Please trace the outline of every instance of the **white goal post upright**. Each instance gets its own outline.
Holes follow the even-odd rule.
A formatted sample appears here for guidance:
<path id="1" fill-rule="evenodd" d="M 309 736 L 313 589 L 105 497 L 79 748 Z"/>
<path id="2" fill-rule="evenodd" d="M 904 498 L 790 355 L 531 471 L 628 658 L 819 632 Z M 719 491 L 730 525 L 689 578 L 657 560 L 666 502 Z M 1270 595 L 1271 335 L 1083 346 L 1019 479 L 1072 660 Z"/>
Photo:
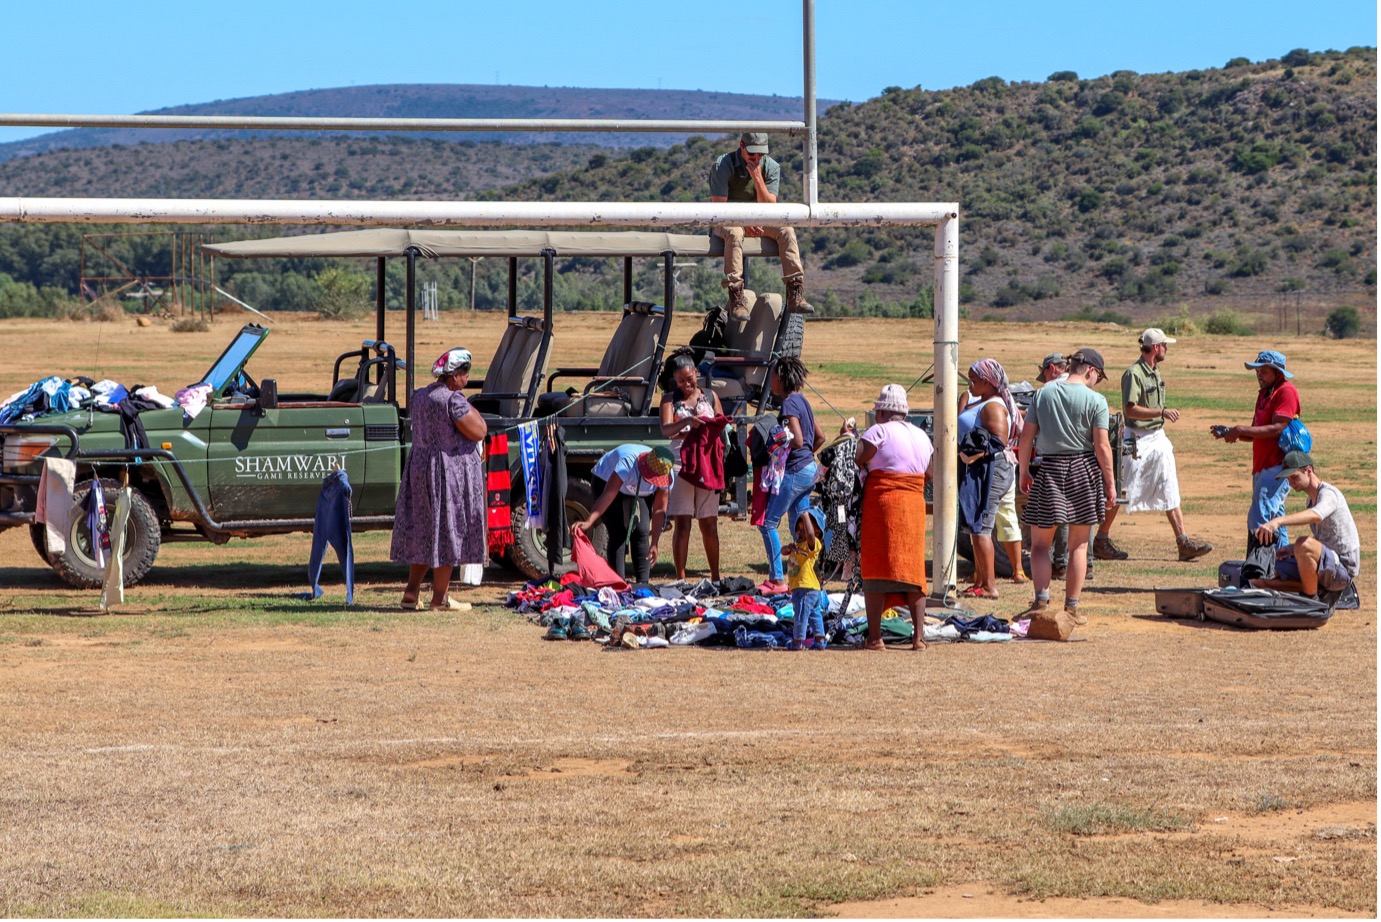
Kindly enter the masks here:
<path id="1" fill-rule="evenodd" d="M 35 223 L 233 224 L 442 227 L 514 225 L 537 227 L 714 227 L 723 224 L 810 227 L 934 227 L 934 352 L 933 569 L 930 594 L 942 598 L 953 592 L 956 582 L 957 498 L 958 276 L 958 206 L 954 203 L 819 203 L 818 178 L 814 0 L 803 0 L 804 121 L 553 119 L 403 119 L 212 116 L 109 116 L 0 114 L 0 127 L 104 127 L 304 130 L 534 131 L 775 132 L 803 138 L 803 204 L 604 202 L 434 202 L 0 197 L 0 222 Z"/>

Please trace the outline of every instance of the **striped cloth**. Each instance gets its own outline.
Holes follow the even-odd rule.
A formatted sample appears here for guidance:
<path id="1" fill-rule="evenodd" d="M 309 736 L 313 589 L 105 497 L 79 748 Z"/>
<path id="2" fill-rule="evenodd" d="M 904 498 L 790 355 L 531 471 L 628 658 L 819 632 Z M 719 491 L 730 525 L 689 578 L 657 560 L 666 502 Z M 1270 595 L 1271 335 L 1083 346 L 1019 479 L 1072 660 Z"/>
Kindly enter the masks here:
<path id="1" fill-rule="evenodd" d="M 1079 454 L 1042 456 L 1033 477 L 1033 486 L 1022 516 L 1028 526 L 1048 528 L 1066 524 L 1085 525 L 1098 524 L 1104 518 L 1106 503 L 1102 474 L 1095 453 L 1089 452 Z"/>
<path id="2" fill-rule="evenodd" d="M 489 434 L 486 440 L 486 495 L 488 542 L 488 550 L 491 555 L 499 554 L 514 541 L 511 522 L 510 494 L 511 482 L 509 467 L 508 435 L 504 432 Z"/>

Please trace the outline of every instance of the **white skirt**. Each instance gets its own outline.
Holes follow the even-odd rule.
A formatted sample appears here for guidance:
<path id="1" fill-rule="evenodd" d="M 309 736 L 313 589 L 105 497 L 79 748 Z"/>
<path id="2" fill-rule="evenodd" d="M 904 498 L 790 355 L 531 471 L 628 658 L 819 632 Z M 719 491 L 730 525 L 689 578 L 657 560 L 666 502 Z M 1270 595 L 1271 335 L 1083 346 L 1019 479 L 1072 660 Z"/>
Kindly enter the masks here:
<path id="1" fill-rule="evenodd" d="M 1142 433 L 1127 429 L 1136 440 L 1137 458 L 1125 454 L 1122 459 L 1122 484 L 1127 496 L 1126 511 L 1130 513 L 1143 512 L 1164 512 L 1178 508 L 1181 504 L 1173 446 L 1164 429 Z"/>

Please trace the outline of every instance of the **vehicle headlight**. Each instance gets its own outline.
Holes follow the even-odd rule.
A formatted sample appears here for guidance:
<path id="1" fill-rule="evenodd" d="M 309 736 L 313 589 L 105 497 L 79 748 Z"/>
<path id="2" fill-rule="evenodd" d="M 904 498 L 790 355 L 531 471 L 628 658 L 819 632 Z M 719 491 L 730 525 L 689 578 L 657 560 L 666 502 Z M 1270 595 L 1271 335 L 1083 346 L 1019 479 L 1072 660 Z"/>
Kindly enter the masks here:
<path id="1" fill-rule="evenodd" d="M 7 469 L 21 468 L 38 462 L 41 457 L 58 442 L 55 436 L 12 436 L 4 440 L 3 452 L 0 456 L 0 465 Z"/>

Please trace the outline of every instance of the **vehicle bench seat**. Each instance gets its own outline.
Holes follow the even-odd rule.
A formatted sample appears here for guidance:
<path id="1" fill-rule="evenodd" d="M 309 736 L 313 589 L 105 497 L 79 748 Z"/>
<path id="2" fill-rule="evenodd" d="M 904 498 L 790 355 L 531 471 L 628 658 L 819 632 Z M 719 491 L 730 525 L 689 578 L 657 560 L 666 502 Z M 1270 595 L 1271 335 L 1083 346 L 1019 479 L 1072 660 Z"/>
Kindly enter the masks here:
<path id="1" fill-rule="evenodd" d="M 722 405 L 727 413 L 739 412 L 746 402 L 756 397 L 766 378 L 782 316 L 783 300 L 781 295 L 774 292 L 757 295 L 751 291 L 745 291 L 745 299 L 753 305 L 746 320 L 728 319 L 725 326 L 725 348 L 722 356 L 717 355 L 710 383 L 712 392 L 719 396 Z"/>
<path id="2" fill-rule="evenodd" d="M 595 385 L 584 400 L 570 405 L 561 413 L 565 416 L 621 417 L 640 413 L 643 403 L 659 369 L 654 367 L 659 336 L 665 317 L 664 306 L 647 302 L 635 301 L 625 305 L 623 316 L 602 358 L 594 379 Z M 606 390 L 597 384 L 602 379 L 614 379 Z"/>
<path id="3" fill-rule="evenodd" d="M 544 337 L 543 321 L 539 318 L 518 316 L 509 318 L 507 327 L 493 358 L 485 373 L 481 390 L 470 402 L 483 413 L 509 418 L 517 417 L 524 409 L 525 398 L 499 395 L 527 394 L 535 375 L 539 379 L 546 374 L 545 357 L 539 370 L 537 363 Z"/>

